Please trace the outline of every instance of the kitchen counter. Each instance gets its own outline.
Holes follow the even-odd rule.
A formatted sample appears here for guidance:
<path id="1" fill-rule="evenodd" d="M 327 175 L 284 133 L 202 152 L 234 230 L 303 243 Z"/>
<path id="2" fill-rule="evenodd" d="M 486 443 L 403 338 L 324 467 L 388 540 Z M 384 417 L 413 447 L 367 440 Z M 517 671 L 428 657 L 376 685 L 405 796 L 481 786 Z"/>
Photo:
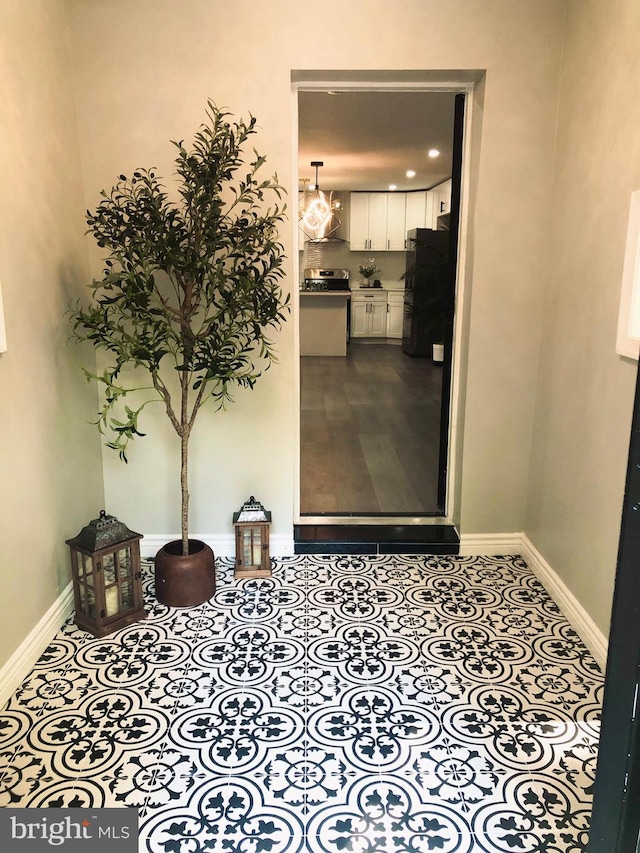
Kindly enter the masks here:
<path id="1" fill-rule="evenodd" d="M 350 291 L 300 291 L 300 356 L 346 356 L 347 348 L 347 319 L 350 295 Z"/>
<path id="2" fill-rule="evenodd" d="M 344 291 L 301 291 L 300 294 L 301 299 L 308 297 L 349 297 L 351 290 L 346 290 Z"/>
<path id="3" fill-rule="evenodd" d="M 394 281 L 382 282 L 381 287 L 366 287 L 362 286 L 357 282 L 351 283 L 351 291 L 355 290 L 367 292 L 371 291 L 372 292 L 382 291 L 389 292 L 404 292 L 405 287 L 403 281 L 394 282 Z"/>

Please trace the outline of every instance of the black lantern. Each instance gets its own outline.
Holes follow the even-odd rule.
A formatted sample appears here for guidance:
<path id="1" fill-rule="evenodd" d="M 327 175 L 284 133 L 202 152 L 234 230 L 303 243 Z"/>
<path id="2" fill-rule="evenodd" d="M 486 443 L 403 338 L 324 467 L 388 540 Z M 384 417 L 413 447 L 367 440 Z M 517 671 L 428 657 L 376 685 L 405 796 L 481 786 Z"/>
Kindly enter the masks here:
<path id="1" fill-rule="evenodd" d="M 76 613 L 75 621 L 78 626 L 99 637 L 146 617 L 148 613 L 144 610 L 140 562 L 140 541 L 142 535 L 131 531 L 122 523 L 102 510 L 99 518 L 93 520 L 73 539 L 65 540 L 70 548 Z"/>
<path id="2" fill-rule="evenodd" d="M 269 552 L 269 529 L 271 522 L 271 512 L 266 510 L 252 495 L 238 512 L 234 513 L 236 562 L 234 574 L 235 578 L 254 578 L 271 576 L 271 566 Z"/>

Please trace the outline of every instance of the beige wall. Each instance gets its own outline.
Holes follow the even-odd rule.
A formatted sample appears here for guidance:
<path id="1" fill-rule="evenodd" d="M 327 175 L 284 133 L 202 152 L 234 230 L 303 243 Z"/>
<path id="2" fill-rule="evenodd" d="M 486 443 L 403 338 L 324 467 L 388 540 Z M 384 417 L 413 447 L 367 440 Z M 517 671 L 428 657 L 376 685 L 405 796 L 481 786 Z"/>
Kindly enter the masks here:
<path id="1" fill-rule="evenodd" d="M 486 69 L 481 145 L 475 150 L 473 182 L 477 189 L 469 326 L 466 425 L 460 498 L 461 527 L 464 534 L 523 530 L 546 258 L 539 248 L 547 242 L 552 183 L 551 173 L 564 10 L 562 0 L 401 0 L 391 14 L 389 0 L 328 0 L 321 8 L 311 2 L 237 0 L 232 5 L 222 0 L 68 0 L 77 95 L 81 148 L 88 205 L 95 203 L 99 189 L 111 186 L 115 176 L 139 165 L 156 165 L 166 176 L 171 170 L 169 138 L 189 138 L 201 120 L 207 96 L 241 114 L 255 113 L 261 129 L 255 143 L 295 197 L 297 188 L 292 163 L 291 69 L 410 70 L 433 69 Z M 275 534 L 291 534 L 295 488 L 295 399 L 294 321 L 279 335 L 280 363 L 250 392 L 237 394 L 237 402 L 224 414 L 203 415 L 196 427 L 191 528 L 196 533 L 230 533 L 232 511 L 253 492 L 273 511 Z M 125 469 L 111 454 L 103 458 L 109 509 L 145 533 L 169 533 L 178 530 L 177 445 L 160 411 Z M 287 287 L 294 285 L 293 224 L 283 235 L 289 257 Z"/>
<path id="2" fill-rule="evenodd" d="M 83 234 L 83 206 L 67 30 L 62 4 L 54 0 L 0 0 L 0 102 L 2 106 L 0 220 L 0 275 L 9 350 L 0 355 L 0 539 L 0 664 L 6 661 L 57 598 L 70 579 L 65 538 L 72 536 L 102 507 L 103 493 L 99 443 L 86 423 L 96 409 L 95 391 L 82 379 L 73 350 L 66 345 L 65 307 L 87 280 L 88 270 Z"/>
<path id="3" fill-rule="evenodd" d="M 546 295 L 527 528 L 531 539 L 605 633 L 608 629 L 637 363 L 615 355 L 616 330 L 630 194 L 640 187 L 640 120 L 637 85 L 640 74 L 640 6 L 636 0 L 617 0 L 605 4 L 595 0 L 570 0 L 568 10 L 560 107 L 555 192 L 550 212 L 552 232 L 548 262 L 549 287 Z"/>

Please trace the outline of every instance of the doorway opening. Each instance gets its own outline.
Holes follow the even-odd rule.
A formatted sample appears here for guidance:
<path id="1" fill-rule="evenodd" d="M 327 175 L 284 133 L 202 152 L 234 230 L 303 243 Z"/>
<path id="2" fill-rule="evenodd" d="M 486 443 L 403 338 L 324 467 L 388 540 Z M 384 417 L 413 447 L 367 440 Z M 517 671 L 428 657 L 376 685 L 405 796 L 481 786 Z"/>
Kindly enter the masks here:
<path id="1" fill-rule="evenodd" d="M 443 368 L 431 360 L 408 357 L 399 345 L 376 342 L 351 341 L 344 358 L 302 356 L 300 367 L 301 384 L 300 437 L 301 472 L 300 503 L 302 515 L 357 515 L 375 517 L 410 515 L 444 515 L 438 506 L 438 462 Z"/>
<path id="2" fill-rule="evenodd" d="M 301 324 L 300 357 L 300 521 L 330 524 L 348 518 L 363 524 L 438 524 L 447 521 L 450 472 L 450 420 L 456 272 L 464 109 L 464 96 L 459 91 L 358 89 L 342 92 L 298 91 L 299 136 L 298 165 L 300 179 L 323 156 L 320 186 L 340 201 L 338 226 L 329 237 L 317 242 L 300 230 L 300 282 L 310 267 L 346 268 L 350 275 L 351 296 L 347 306 L 347 354 L 316 354 L 306 347 Z M 448 285 L 442 293 L 434 293 L 433 256 L 425 258 L 424 240 L 446 248 L 439 254 L 436 278 Z M 386 245 L 372 232 L 380 203 L 387 215 Z M 375 266 L 378 290 L 362 289 L 362 267 Z M 369 205 L 370 233 L 362 243 L 360 209 Z M 431 283 L 425 306 L 417 298 L 427 268 Z M 304 300 L 308 317 L 326 303 L 317 298 Z M 400 244 L 392 228 L 400 209 L 404 227 Z M 440 345 L 434 360 L 433 342 Z"/>

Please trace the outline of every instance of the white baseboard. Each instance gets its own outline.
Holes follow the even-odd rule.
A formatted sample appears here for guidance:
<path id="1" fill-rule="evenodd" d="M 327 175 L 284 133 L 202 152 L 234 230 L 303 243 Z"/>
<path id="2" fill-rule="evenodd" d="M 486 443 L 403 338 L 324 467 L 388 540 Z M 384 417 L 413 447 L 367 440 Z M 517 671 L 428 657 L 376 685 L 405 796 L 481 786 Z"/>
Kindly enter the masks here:
<path id="1" fill-rule="evenodd" d="M 222 557 L 235 557 L 235 538 L 233 533 L 216 535 L 206 534 L 193 534 L 191 538 L 205 542 L 212 550 L 215 556 Z M 141 556 L 151 560 L 165 543 L 181 538 L 179 534 L 174 535 L 153 534 L 155 535 L 145 535 L 141 542 Z M 293 535 L 281 534 L 270 534 L 270 554 L 276 557 L 294 555 L 294 544 Z"/>
<path id="2" fill-rule="evenodd" d="M 608 649 L 608 641 L 583 607 L 525 534 L 522 534 L 522 542 L 521 555 L 560 608 L 563 613 L 581 638 L 597 662 L 603 673 L 605 672 Z"/>
<path id="3" fill-rule="evenodd" d="M 460 543 L 460 556 L 492 556 L 516 554 L 521 554 L 523 533 L 514 533 L 512 534 L 492 534 L 462 535 Z"/>
<path id="4" fill-rule="evenodd" d="M 608 647 L 607 640 L 577 599 L 529 539 L 524 533 L 473 535 L 461 537 L 460 554 L 464 556 L 495 556 L 503 554 L 520 554 L 560 608 L 562 612 L 588 648 L 603 672 L 605 671 Z"/>
<path id="5" fill-rule="evenodd" d="M 73 586 L 70 582 L 53 604 L 23 642 L 0 670 L 0 708 L 3 708 L 39 659 L 43 652 L 68 618 L 74 611 Z"/>

